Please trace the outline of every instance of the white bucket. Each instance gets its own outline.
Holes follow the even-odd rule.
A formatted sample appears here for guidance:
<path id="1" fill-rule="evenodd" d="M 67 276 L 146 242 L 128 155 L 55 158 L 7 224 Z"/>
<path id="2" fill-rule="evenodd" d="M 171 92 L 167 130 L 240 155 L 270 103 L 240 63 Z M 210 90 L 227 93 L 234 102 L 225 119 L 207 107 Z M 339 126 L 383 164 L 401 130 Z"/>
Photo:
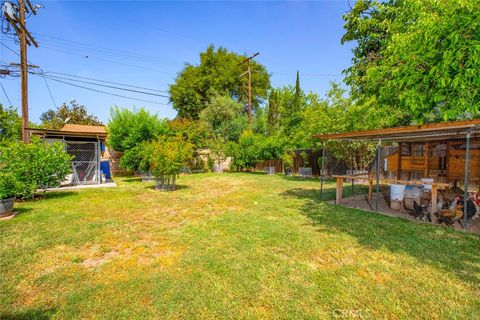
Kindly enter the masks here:
<path id="1" fill-rule="evenodd" d="M 402 201 L 403 201 L 405 192 L 405 185 L 399 184 L 392 184 L 391 187 L 391 200 Z"/>
<path id="2" fill-rule="evenodd" d="M 421 180 L 424 185 L 423 185 L 425 189 L 431 190 L 432 188 L 432 184 L 434 181 L 434 179 L 432 178 L 422 178 Z"/>

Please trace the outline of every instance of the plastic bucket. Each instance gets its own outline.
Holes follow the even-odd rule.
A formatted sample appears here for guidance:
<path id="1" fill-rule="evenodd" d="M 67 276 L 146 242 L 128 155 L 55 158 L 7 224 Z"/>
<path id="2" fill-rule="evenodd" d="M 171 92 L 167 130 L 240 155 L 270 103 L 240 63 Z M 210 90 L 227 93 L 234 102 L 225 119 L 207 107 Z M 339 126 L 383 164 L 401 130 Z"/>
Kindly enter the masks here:
<path id="1" fill-rule="evenodd" d="M 397 184 L 392 184 L 391 187 L 391 200 L 398 201 L 403 201 L 405 193 L 405 185 Z"/>

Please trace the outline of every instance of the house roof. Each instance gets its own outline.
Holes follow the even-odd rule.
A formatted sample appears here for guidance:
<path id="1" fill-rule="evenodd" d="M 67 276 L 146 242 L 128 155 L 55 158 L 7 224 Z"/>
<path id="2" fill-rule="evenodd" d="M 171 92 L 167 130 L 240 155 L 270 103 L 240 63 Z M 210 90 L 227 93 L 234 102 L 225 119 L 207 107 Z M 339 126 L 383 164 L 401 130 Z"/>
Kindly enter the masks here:
<path id="1" fill-rule="evenodd" d="M 105 126 L 77 125 L 79 124 L 66 124 L 59 130 L 51 129 L 47 129 L 27 128 L 31 133 L 35 135 L 49 136 L 84 137 L 95 137 L 103 139 L 107 138 L 107 131 Z"/>
<path id="2" fill-rule="evenodd" d="M 464 138 L 468 131 L 475 135 L 480 135 L 480 118 L 474 120 L 456 121 L 419 125 L 408 126 L 362 131 L 357 131 L 342 133 L 313 135 L 314 137 L 323 140 L 336 140 L 359 141 L 376 141 L 380 139 L 383 141 L 406 142 L 411 141 L 423 141 L 442 140 L 452 138 Z"/>

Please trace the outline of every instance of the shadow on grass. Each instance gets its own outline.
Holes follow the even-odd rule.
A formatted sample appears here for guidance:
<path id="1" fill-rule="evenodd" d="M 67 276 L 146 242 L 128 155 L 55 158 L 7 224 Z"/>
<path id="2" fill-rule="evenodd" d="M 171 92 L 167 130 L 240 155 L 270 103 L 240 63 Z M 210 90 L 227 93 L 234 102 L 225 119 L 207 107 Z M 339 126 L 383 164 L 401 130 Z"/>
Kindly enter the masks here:
<path id="1" fill-rule="evenodd" d="M 175 190 L 166 191 L 162 190 L 157 190 L 155 184 L 153 185 L 149 184 L 144 187 L 144 188 L 160 192 L 171 192 L 187 189 L 191 188 L 190 187 L 186 185 L 177 185 L 175 186 Z"/>
<path id="2" fill-rule="evenodd" d="M 123 179 L 120 181 L 128 183 L 137 182 L 142 182 L 142 178 L 140 177 L 131 177 Z"/>
<path id="3" fill-rule="evenodd" d="M 36 319 L 38 320 L 51 319 L 55 311 L 54 309 L 28 309 L 28 310 L 16 312 L 8 313 L 4 313 L 0 314 L 0 319 L 5 320 L 25 320 Z"/>
<path id="4" fill-rule="evenodd" d="M 343 207 L 321 201 L 318 190 L 308 190 L 296 188 L 283 192 L 283 196 L 306 200 L 301 208 L 303 214 L 309 218 L 314 225 L 325 227 L 320 232 L 330 232 L 334 233 L 343 232 L 355 237 L 359 244 L 368 248 L 377 250 L 386 249 L 392 252 L 405 253 L 415 258 L 421 263 L 428 264 L 438 269 L 453 273 L 460 279 L 477 285 L 480 280 L 480 236 L 453 230 L 445 226 L 422 224 L 416 223 L 403 218 L 396 218 L 384 216 L 380 214 Z M 324 195 L 330 199 L 335 197 L 335 188 L 325 190 Z"/>
<path id="5" fill-rule="evenodd" d="M 307 177 L 288 175 L 289 176 L 283 175 L 283 179 L 291 181 L 305 182 L 306 181 L 319 182 L 320 184 L 320 177 Z M 331 179 L 324 179 L 324 183 L 333 182 L 333 180 Z"/>

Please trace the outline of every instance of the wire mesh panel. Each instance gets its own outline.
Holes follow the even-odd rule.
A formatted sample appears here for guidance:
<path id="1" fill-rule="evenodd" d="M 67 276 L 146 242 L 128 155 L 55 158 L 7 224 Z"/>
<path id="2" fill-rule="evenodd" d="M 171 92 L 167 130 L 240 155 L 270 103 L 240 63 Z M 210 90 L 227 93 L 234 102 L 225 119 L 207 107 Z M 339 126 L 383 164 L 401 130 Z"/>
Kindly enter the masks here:
<path id="1" fill-rule="evenodd" d="M 74 156 L 72 163 L 73 171 L 72 184 L 90 184 L 98 182 L 98 171 L 99 167 L 98 156 L 98 142 L 90 142 L 66 141 L 67 149 L 67 153 Z"/>

